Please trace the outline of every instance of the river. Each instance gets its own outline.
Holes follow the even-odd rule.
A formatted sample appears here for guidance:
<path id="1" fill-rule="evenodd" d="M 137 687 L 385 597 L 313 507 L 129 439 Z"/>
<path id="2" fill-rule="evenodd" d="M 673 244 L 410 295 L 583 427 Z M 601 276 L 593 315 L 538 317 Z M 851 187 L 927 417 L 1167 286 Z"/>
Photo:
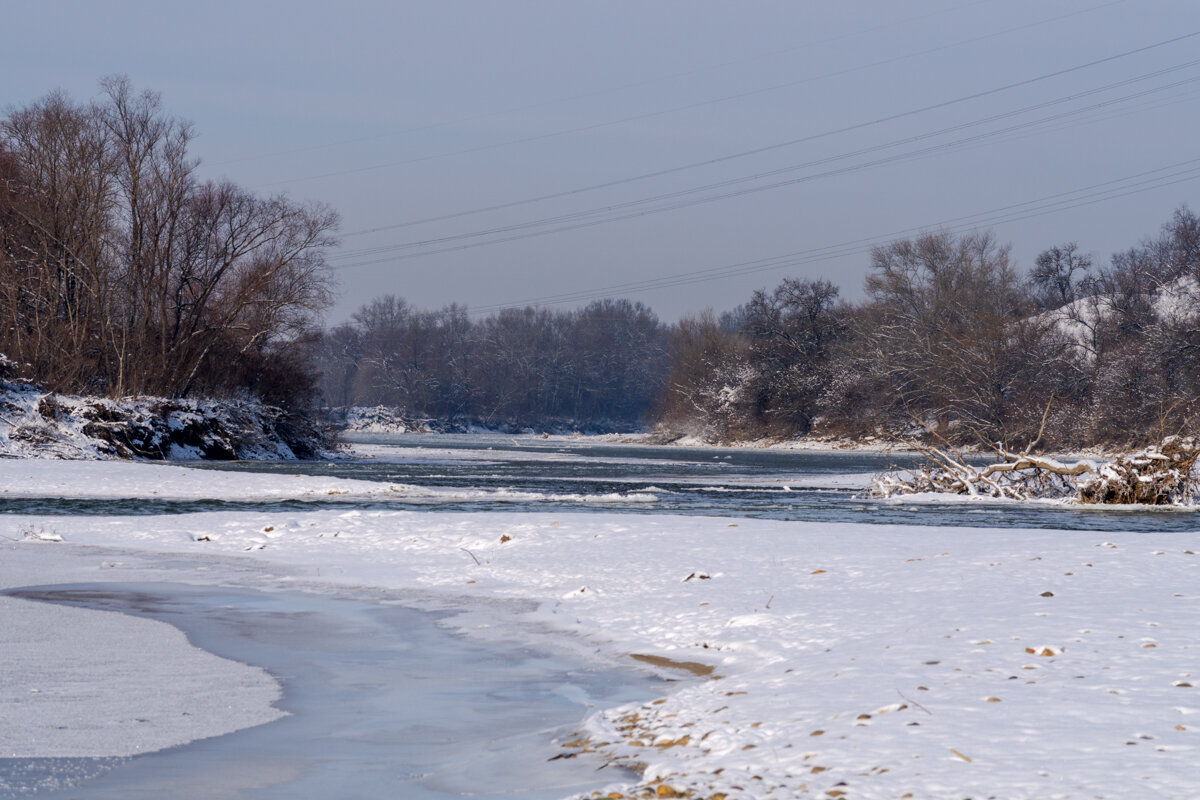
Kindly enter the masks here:
<path id="1" fill-rule="evenodd" d="M 0 796 L 127 798 L 178 795 L 267 799 L 289 797 L 560 797 L 617 779 L 598 764 L 552 760 L 560 741 L 594 709 L 654 697 L 661 687 L 645 672 L 604 670 L 551 650 L 480 643 L 442 629 L 436 616 L 346 588 L 336 593 L 273 592 L 171 583 L 115 583 L 26 587 L 17 596 L 151 617 L 177 626 L 197 646 L 227 658 L 264 667 L 280 680 L 289 717 L 274 723 L 132 759 L 0 759 Z M 907 503 L 867 499 L 862 492 L 872 475 L 891 467 L 911 467 L 916 459 L 908 454 L 668 447 L 565 437 L 473 435 L 361 435 L 354 440 L 368 457 L 316 462 L 197 464 L 199 469 L 337 476 L 411 486 L 388 499 L 324 497 L 313 500 L 90 500 L 53 497 L 0 498 L 0 513 L 52 516 L 78 515 L 181 514 L 192 512 L 381 508 L 447 511 L 673 514 L 836 522 L 959 526 L 985 532 L 997 528 L 1159 531 L 1195 530 L 1195 510 L 1097 509 L 1046 503 Z"/>
<path id="2" fill-rule="evenodd" d="M 743 517 L 788 520 L 1005 528 L 1170 531 L 1194 530 L 1198 522 L 1196 510 L 1072 506 L 1056 503 L 975 502 L 929 503 L 873 500 L 862 492 L 872 476 L 892 468 L 910 468 L 922 460 L 914 454 L 852 451 L 822 452 L 779 449 L 654 446 L 580 438 L 489 434 L 357 434 L 349 440 L 370 450 L 371 458 L 333 462 L 206 464 L 204 468 L 324 475 L 407 484 L 419 487 L 461 489 L 463 494 L 437 501 L 396 499 L 367 505 L 454 511 L 591 511 Z M 175 506 L 166 502 L 145 506 L 158 512 L 169 511 Z M 229 507 L 209 502 L 204 508 Z"/>

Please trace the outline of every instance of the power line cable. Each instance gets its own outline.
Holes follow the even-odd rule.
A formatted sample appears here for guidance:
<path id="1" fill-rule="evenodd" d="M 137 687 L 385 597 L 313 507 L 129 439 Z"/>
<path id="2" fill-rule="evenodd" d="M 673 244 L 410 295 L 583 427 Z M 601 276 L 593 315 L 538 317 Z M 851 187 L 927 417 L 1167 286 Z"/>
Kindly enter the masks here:
<path id="1" fill-rule="evenodd" d="M 579 303 L 608 298 L 619 292 L 645 292 L 789 268 L 827 260 L 865 254 L 875 247 L 900 237 L 935 229 L 953 233 L 1057 213 L 1200 179 L 1200 165 L 1178 170 L 1181 165 L 1200 164 L 1200 159 L 1192 159 L 1145 172 L 1042 198 L 947 220 L 937 224 L 907 228 L 880 235 L 759 259 L 636 282 L 533 298 L 524 301 L 477 306 L 469 309 L 471 315 L 480 316 L 505 310 Z M 1169 174 L 1130 183 L 1134 179 L 1170 170 Z"/>
<path id="2" fill-rule="evenodd" d="M 964 130 L 1077 99 L 1200 64 L 1199 59 L 1191 62 L 1031 106 L 838 155 L 705 185 L 582 211 L 470 232 L 417 241 L 344 252 L 331 259 L 335 262 L 351 259 L 351 263 L 339 263 L 338 268 L 348 268 L 495 244 L 618 221 L 783 187 L 950 151 L 972 144 L 1091 112 L 1195 82 L 1199 76 L 1152 88 L 993 131 L 973 135 L 911 151 L 786 180 L 748 187 L 744 185 L 789 172 L 827 164 L 913 142 L 923 141 L 951 132 Z M 693 195 L 720 189 L 730 190 L 697 198 Z M 362 260 L 374 256 L 408 250 L 386 258 Z M 528 231 L 522 235 L 503 236 L 521 231 Z M 672 201 L 652 208 L 644 206 Z M 531 230 L 556 226 L 546 230 Z"/>
<path id="3" fill-rule="evenodd" d="M 749 183 L 777 175 L 823 165 L 913 142 L 921 141 L 1070 101 L 1137 81 L 1200 64 L 1199 60 L 1182 65 L 1095 89 L 966 123 L 958 124 L 930 132 L 824 158 L 718 182 L 592 209 L 465 233 L 412 242 L 378 246 L 339 253 L 335 258 L 356 258 L 486 236 L 605 215 L 604 221 L 629 218 L 629 215 L 610 216 L 618 211 L 722 188 Z M 779 187 L 895 162 L 940 151 L 958 149 L 961 145 L 995 137 L 1101 109 L 1122 102 L 1193 83 L 1200 78 L 1194 77 L 1163 86 L 1150 89 L 1003 129 L 936 145 L 929 148 L 801 178 L 703 198 L 692 203 L 663 206 L 644 213 L 653 213 Z M 435 250 L 419 253 L 423 255 L 443 251 Z"/>
<path id="4" fill-rule="evenodd" d="M 1040 198 L 945 220 L 935 224 L 898 230 L 887 233 L 735 264 L 675 274 L 670 276 L 534 298 L 525 301 L 478 306 L 470 310 L 472 314 L 531 305 L 553 305 L 610 296 L 614 292 L 641 292 L 739 276 L 868 252 L 874 246 L 897 238 L 932 229 L 958 231 L 1016 221 L 1077 208 L 1200 179 L 1200 157 Z"/>
<path id="5" fill-rule="evenodd" d="M 362 235 L 512 208 L 518 206 L 570 197 L 580 194 L 624 185 L 718 164 L 841 135 L 965 103 L 1014 89 L 1024 87 L 1191 39 L 1200 36 L 1200 30 L 1188 33 L 1073 66 L 921 107 L 789 140 L 721 156 L 571 189 L 490 206 L 349 232 L 344 237 Z"/>

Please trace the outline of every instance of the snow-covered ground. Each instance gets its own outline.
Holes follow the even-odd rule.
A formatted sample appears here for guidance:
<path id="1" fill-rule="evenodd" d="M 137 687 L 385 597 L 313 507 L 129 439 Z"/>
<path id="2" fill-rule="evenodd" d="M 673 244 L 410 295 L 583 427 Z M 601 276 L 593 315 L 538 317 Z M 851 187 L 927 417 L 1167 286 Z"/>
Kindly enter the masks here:
<path id="1" fill-rule="evenodd" d="M 651 667 L 681 678 L 676 690 L 642 705 L 597 710 L 563 752 L 590 750 L 644 767 L 642 785 L 615 782 L 603 796 L 931 798 L 1195 798 L 1200 794 L 1200 543 L 1192 533 L 1112 533 L 782 522 L 730 518 L 562 513 L 439 513 L 353 509 L 304 512 L 224 512 L 132 517 L 0 517 L 0 586 L 162 578 L 154 566 L 182 556 L 211 562 L 188 581 L 237 584 L 252 576 L 258 588 L 403 590 L 417 606 L 467 609 L 451 622 L 472 636 L 516 641 L 548 629 L 561 632 L 560 645 L 599 661 Z M 59 615 L 53 625 L 14 624 L 9 599 L 0 635 L 25 645 L 0 649 L 6 750 L 24 727 L 36 723 L 45 736 L 21 752 L 117 754 L 104 746 L 134 728 L 147 695 L 175 696 L 185 690 L 167 673 L 146 669 L 141 686 L 105 677 L 131 673 L 145 657 L 122 646 L 124 636 L 165 636 L 157 646 L 179 655 L 190 647 L 158 629 L 82 637 L 87 612 Z M 276 475 L 226 474 L 147 464 L 0 461 L 0 486 L 27 496 L 224 497 L 367 491 L 355 482 Z M 228 702 L 261 722 L 270 717 L 270 685 L 229 664 L 231 685 L 247 687 Z M 50 718 L 94 721 L 124 702 L 132 710 L 86 747 L 66 743 L 79 732 Z M 111 672 L 90 672 L 97 657 L 126 660 Z M 535 600 L 524 612 L 496 600 Z M 178 742 L 165 734 L 148 747 Z M 175 699 L 199 710 L 199 699 Z M 70 692 L 83 681 L 92 692 Z M 57 711 L 41 701 L 58 697 Z"/>

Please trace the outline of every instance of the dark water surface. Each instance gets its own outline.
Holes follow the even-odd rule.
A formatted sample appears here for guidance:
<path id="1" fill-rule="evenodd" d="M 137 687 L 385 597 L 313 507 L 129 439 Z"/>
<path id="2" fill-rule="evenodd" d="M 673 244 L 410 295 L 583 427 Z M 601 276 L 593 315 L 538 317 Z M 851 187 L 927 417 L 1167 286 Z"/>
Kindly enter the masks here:
<path id="1" fill-rule="evenodd" d="M 350 440 L 373 446 L 373 457 L 319 462 L 251 462 L 188 464 L 199 469 L 330 476 L 409 485 L 417 490 L 381 498 L 323 497 L 314 500 L 252 501 L 142 499 L 130 500 L 88 500 L 53 498 L 0 498 L 0 513 L 39 514 L 165 514 L 223 510 L 292 511 L 327 508 L 410 509 L 429 511 L 518 511 L 658 513 L 868 524 L 1095 530 L 1190 531 L 1200 528 L 1200 514 L 1194 509 L 1131 509 L 1127 507 L 1075 507 L 1052 503 L 879 501 L 860 496 L 870 476 L 891 468 L 911 468 L 920 458 L 907 454 L 654 446 L 492 434 L 360 434 Z"/>
<path id="2" fill-rule="evenodd" d="M 603 762 L 560 758 L 552 740 L 567 738 L 593 709 L 659 696 L 663 683 L 638 673 L 608 671 L 528 646 L 476 642 L 438 627 L 436 615 L 370 599 L 290 592 L 267 593 L 243 589 L 212 589 L 173 584 L 77 584 L 21 589 L 8 594 L 28 599 L 122 612 L 164 621 L 183 630 L 194 645 L 221 656 L 264 667 L 284 685 L 279 706 L 292 714 L 272 723 L 158 752 L 126 759 L 0 759 L 0 797 L 105 800 L 158 800 L 165 797 L 276 800 L 303 798 L 405 798 L 431 800 L 462 796 L 545 800 L 596 789 L 626 777 L 615 767 L 603 768 Z"/>
<path id="3" fill-rule="evenodd" d="M 893 468 L 908 469 L 920 463 L 920 457 L 907 453 L 833 452 L 655 446 L 485 434 L 357 434 L 350 441 L 379 446 L 375 458 L 335 462 L 206 464 L 204 468 L 335 476 L 479 493 L 483 496 L 451 498 L 436 503 L 393 501 L 373 507 L 410 507 L 437 510 L 590 511 L 681 514 L 870 524 L 1095 530 L 1188 531 L 1200 529 L 1200 514 L 1195 510 L 1066 507 L 1048 503 L 920 503 L 872 500 L 859 496 L 868 477 Z M 526 500 L 505 498 L 504 492 L 537 493 L 541 498 Z M 637 502 L 638 495 L 654 495 L 654 502 Z"/>

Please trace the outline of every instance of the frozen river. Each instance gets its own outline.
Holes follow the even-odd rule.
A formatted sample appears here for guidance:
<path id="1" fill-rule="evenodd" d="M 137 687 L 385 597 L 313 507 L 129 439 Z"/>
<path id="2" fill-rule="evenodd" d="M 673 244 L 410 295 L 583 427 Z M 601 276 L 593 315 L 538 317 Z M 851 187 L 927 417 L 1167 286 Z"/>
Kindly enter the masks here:
<path id="1" fill-rule="evenodd" d="M 140 464 L 8 462 L 0 496 L 0 585 L 14 602 L 105 611 L 168 623 L 204 652 L 266 670 L 281 687 L 281 719 L 131 757 L 39 755 L 36 747 L 0 761 L 0 798 L 303 797 L 562 798 L 629 779 L 610 757 L 577 754 L 564 744 L 583 728 L 604 729 L 598 713 L 667 696 L 652 707 L 668 741 L 682 742 L 715 714 L 740 714 L 710 730 L 724 749 L 655 751 L 655 758 L 710 758 L 712 769 L 776 772 L 781 786 L 808 765 L 784 759 L 777 768 L 751 760 L 770 736 L 775 756 L 847 716 L 841 698 L 855 697 L 854 714 L 889 708 L 897 691 L 926 691 L 947 642 L 974 635 L 959 667 L 939 679 L 947 697 L 937 717 L 939 752 L 988 751 L 968 717 L 982 694 L 956 676 L 1002 677 L 1005 699 L 1018 687 L 1053 686 L 1058 694 L 1028 698 L 1031 710 L 1047 702 L 1102 724 L 1092 739 L 1130 759 L 1132 742 L 1192 731 L 1186 721 L 1163 732 L 1132 732 L 1118 708 L 1097 716 L 1095 696 L 1073 700 L 1078 685 L 1110 704 L 1132 688 L 1075 684 L 1084 668 L 1063 672 L 1063 683 L 1008 680 L 1033 668 L 1026 643 L 1068 643 L 1074 658 L 1083 658 L 1082 638 L 1112 628 L 1112 642 L 1096 642 L 1088 672 L 1166 688 L 1150 700 L 1159 716 L 1191 714 L 1189 654 L 1143 637 L 1185 628 L 1194 574 L 1196 511 L 1079 509 L 1057 503 L 885 503 L 860 496 L 873 474 L 911 459 L 883 454 L 660 447 L 526 436 L 409 436 L 360 437 L 361 458 L 319 463 L 209 464 L 196 469 Z M 720 669 L 726 680 L 704 682 L 674 670 L 638 671 L 634 653 L 680 653 L 679 660 Z M 5 709 L 33 709 L 30 690 L 53 694 L 43 677 L 9 670 Z M 1174 784 L 1185 750 L 1166 743 L 1151 750 L 1163 764 L 1129 763 L 1164 786 Z M 1011 779 L 1033 788 L 1043 776 L 1012 764 L 979 773 L 979 786 Z M 85 650 L 63 671 L 68 681 L 104 693 Z M 829 787 L 855 773 L 851 748 L 830 754 Z M 873 750 L 910 758 L 907 735 L 872 739 Z M 1085 751 L 1067 769 L 1080 786 L 1097 786 Z M 886 780 L 927 780 L 893 763 Z M 171 693 L 170 676 L 134 691 Z M 1006 746 L 1022 746 L 1029 728 L 1015 726 Z M 862 665 L 879 677 L 844 686 Z M 1140 642 L 1132 656 L 1119 647 L 1124 640 Z M 877 735 L 856 724 L 847 736 Z"/>
<path id="2" fill-rule="evenodd" d="M 16 597 L 121 612 L 165 621 L 184 631 L 193 645 L 226 658 L 264 667 L 284 685 L 280 707 L 289 714 L 276 722 L 134 758 L 42 758 L 0 759 L 0 796 L 58 798 L 124 800 L 165 797 L 287 799 L 302 797 L 353 798 L 405 797 L 416 800 L 468 796 L 487 798 L 558 798 L 617 779 L 618 768 L 596 774 L 604 761 L 560 758 L 553 741 L 569 739 L 586 713 L 598 704 L 610 705 L 654 696 L 659 682 L 631 672 L 616 673 L 524 645 L 481 644 L 439 628 L 436 615 L 406 608 L 385 598 L 204 588 L 175 584 L 104 584 L 51 586 L 17 590 Z"/>

